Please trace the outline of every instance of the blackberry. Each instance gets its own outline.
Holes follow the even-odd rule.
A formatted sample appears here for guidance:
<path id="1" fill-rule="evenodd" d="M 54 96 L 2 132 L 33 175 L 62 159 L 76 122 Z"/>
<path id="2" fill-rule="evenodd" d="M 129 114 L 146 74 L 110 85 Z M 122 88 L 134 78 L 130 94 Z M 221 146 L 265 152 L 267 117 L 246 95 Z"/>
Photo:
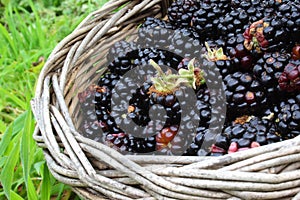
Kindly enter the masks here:
<path id="1" fill-rule="evenodd" d="M 141 70 L 144 66 L 148 65 L 150 60 L 153 60 L 160 65 L 163 65 L 169 67 L 174 68 L 174 66 L 177 66 L 181 59 L 181 57 L 179 56 L 177 56 L 170 52 L 165 50 L 162 50 L 154 48 L 138 48 L 138 50 L 136 51 L 134 56 L 131 56 L 131 61 L 134 66 L 140 66 Z"/>
<path id="2" fill-rule="evenodd" d="M 193 13 L 199 9 L 199 3 L 198 1 L 190 0 L 176 0 L 178 1 L 174 1 L 168 9 L 168 13 L 167 13 L 169 21 L 177 27 L 187 27 L 190 25 L 193 14 Z"/>
<path id="3" fill-rule="evenodd" d="M 121 40 L 114 43 L 112 47 L 110 48 L 107 56 L 108 60 L 114 61 L 113 60 L 117 59 L 115 58 L 122 59 L 120 58 L 124 59 L 131 55 L 131 52 L 138 48 L 138 46 L 133 42 L 129 42 Z"/>
<path id="4" fill-rule="evenodd" d="M 227 42 L 226 52 L 230 57 L 232 61 L 234 68 L 238 70 L 236 71 L 241 71 L 250 72 L 252 69 L 257 60 L 261 57 L 261 54 L 256 52 L 250 51 L 246 49 L 243 43 L 244 39 L 244 36 L 240 33 L 238 34 L 230 34 L 228 39 Z"/>
<path id="5" fill-rule="evenodd" d="M 152 136 L 144 138 L 137 138 L 130 136 L 128 140 L 128 150 L 129 152 L 142 153 L 150 153 L 155 151 L 156 149 L 156 140 L 155 136 Z"/>
<path id="6" fill-rule="evenodd" d="M 296 0 L 297 1 L 285 1 L 280 4 L 275 14 L 282 22 L 286 32 L 289 33 L 288 38 L 290 38 L 289 42 L 290 41 L 298 43 L 300 42 L 300 6 L 300 2 Z"/>
<path id="7" fill-rule="evenodd" d="M 103 86 L 107 87 L 107 88 L 111 89 L 116 85 L 120 78 L 120 75 L 119 74 L 107 72 L 108 73 L 106 73 L 100 78 L 98 82 L 98 86 L 102 87 Z"/>
<path id="8" fill-rule="evenodd" d="M 200 51 L 199 51 L 201 43 L 200 40 L 200 36 L 194 31 L 190 28 L 181 28 L 175 30 L 172 36 L 171 43 L 171 44 L 168 49 L 168 50 L 173 53 L 171 56 L 177 59 L 181 57 L 180 62 L 182 58 L 189 58 L 191 59 L 195 57 L 199 57 Z M 179 62 L 178 62 L 176 66 L 177 66 Z"/>
<path id="9" fill-rule="evenodd" d="M 192 18 L 191 25 L 197 32 L 200 36 L 202 38 L 205 40 L 209 38 L 215 38 L 218 36 L 217 31 L 217 27 L 220 23 L 219 18 L 230 9 L 226 6 L 225 5 L 223 0 L 223 3 L 211 2 L 202 2 L 200 5 L 200 9 L 199 9 L 194 13 Z"/>
<path id="10" fill-rule="evenodd" d="M 199 119 L 199 124 L 196 130 L 196 134 L 193 139 L 193 142 L 189 146 L 185 153 L 182 155 L 196 156 L 196 155 L 200 156 L 207 155 L 209 151 L 208 147 L 202 145 L 204 141 L 208 142 L 212 140 L 216 133 L 218 126 L 223 125 L 219 123 L 226 117 L 222 111 L 222 105 L 217 105 L 219 104 L 218 99 L 220 96 L 217 89 L 212 88 L 208 89 L 206 85 L 203 85 L 197 92 L 197 98 L 196 109 L 199 113 L 200 121 Z"/>
<path id="11" fill-rule="evenodd" d="M 233 9 L 229 12 L 228 12 L 224 15 L 220 17 L 219 22 L 216 26 L 217 28 L 218 35 L 222 36 L 226 38 L 228 37 L 228 35 L 232 33 L 237 34 L 242 33 L 242 31 L 248 23 L 249 17 L 246 11 L 242 9 L 238 8 L 239 9 Z"/>
<path id="12" fill-rule="evenodd" d="M 186 151 L 183 155 L 190 156 L 202 155 L 207 153 L 202 147 L 203 142 L 205 138 L 205 134 L 209 126 L 212 114 L 212 111 L 210 101 L 210 92 L 208 88 L 204 86 L 198 90 L 197 93 L 197 98 L 196 109 L 199 113 L 200 121 L 199 119 L 199 124 L 196 130 L 196 133 L 192 143 L 191 143 Z"/>
<path id="13" fill-rule="evenodd" d="M 123 82 L 118 82 L 120 77 L 112 73 L 107 72 L 104 76 L 99 79 L 98 86 L 95 95 L 95 102 L 96 114 L 98 121 L 98 123 L 102 129 L 104 138 L 103 137 L 104 142 L 113 147 L 121 151 L 128 151 L 138 153 L 152 152 L 155 144 L 151 138 L 134 137 L 129 133 L 125 133 L 119 126 L 116 122 L 121 120 L 118 117 L 113 115 L 111 104 L 112 106 L 112 95 L 123 95 L 122 89 L 126 91 L 132 87 L 136 86 L 129 77 L 124 79 L 126 83 L 124 86 Z M 118 94 L 116 93 L 112 94 L 113 88 L 117 88 Z M 122 105 L 117 104 L 116 108 L 113 109 L 121 109 Z"/>
<path id="14" fill-rule="evenodd" d="M 246 23 L 252 23 L 256 21 L 265 17 L 273 15 L 276 9 L 276 4 L 273 3 L 275 2 L 260 0 L 250 0 L 252 1 L 244 0 L 236 0 L 232 1 L 232 6 L 236 9 L 241 9 L 245 11 L 247 13 L 248 17 L 248 22 Z"/>
<path id="15" fill-rule="evenodd" d="M 145 82 L 142 87 L 136 89 L 135 93 L 133 94 L 131 99 L 129 100 L 128 115 L 137 125 L 142 126 L 146 126 L 151 120 L 149 116 L 149 111 L 152 103 L 150 100 L 148 92 L 149 92 L 149 89 L 152 85 L 152 83 Z"/>
<path id="16" fill-rule="evenodd" d="M 171 36 L 176 28 L 175 26 L 170 23 L 160 19 L 149 17 L 147 17 L 144 22 L 140 27 L 138 31 L 138 38 L 137 43 L 144 48 L 146 47 L 149 48 L 156 48 L 163 49 L 161 48 L 167 49 L 170 44 Z"/>
<path id="17" fill-rule="evenodd" d="M 284 137 L 288 139 L 296 137 L 296 136 L 300 135 L 300 94 L 298 94 L 298 95 L 292 98 L 288 98 L 287 100 L 281 102 L 279 106 L 279 111 L 278 116 L 276 120 L 276 125 L 279 133 L 283 135 Z"/>
<path id="18" fill-rule="evenodd" d="M 299 92 L 300 90 L 300 60 L 295 60 L 297 61 L 291 60 L 284 68 L 284 70 L 280 76 L 278 80 L 280 89 L 289 92 Z"/>
<path id="19" fill-rule="evenodd" d="M 281 74 L 284 69 L 290 58 L 290 54 L 276 52 L 274 53 L 265 53 L 263 57 L 257 61 L 256 65 L 254 66 L 253 71 L 254 75 L 258 78 L 261 84 L 265 89 L 268 100 L 273 101 L 279 101 L 280 99 L 278 97 L 283 95 L 279 88 L 278 81 Z"/>
<path id="20" fill-rule="evenodd" d="M 95 85 L 91 85 L 83 91 L 79 93 L 78 94 L 79 103 L 80 111 L 80 116 L 82 121 L 79 126 L 79 129 L 84 136 L 95 140 L 99 140 L 101 134 L 100 125 L 97 119 L 97 117 L 95 111 L 95 100 L 94 102 L 96 90 L 97 87 Z"/>
<path id="21" fill-rule="evenodd" d="M 235 122 L 231 125 L 227 126 L 222 133 L 217 136 L 215 144 L 212 146 L 211 153 L 218 153 L 218 154 L 222 153 L 221 155 L 226 153 L 232 153 L 238 151 L 244 150 L 255 147 L 260 146 L 266 145 L 272 143 L 281 141 L 282 137 L 276 132 L 275 124 L 270 120 L 265 118 L 253 117 L 243 116 L 246 120 L 242 123 Z"/>
<path id="22" fill-rule="evenodd" d="M 287 31 L 283 19 L 277 16 L 276 17 L 272 16 L 273 17 L 267 17 L 263 19 L 257 21 L 253 23 L 245 30 L 244 35 L 245 39 L 244 46 L 249 50 L 255 50 L 258 52 L 269 52 L 280 51 L 283 49 L 290 50 L 293 41 L 285 39 L 291 37 L 290 32 Z"/>
<path id="23" fill-rule="evenodd" d="M 218 74 L 221 74 L 223 78 L 229 74 L 233 73 L 234 72 L 239 71 L 239 67 L 235 64 L 235 60 L 230 58 L 224 54 L 223 49 L 222 47 L 218 48 L 220 47 L 213 42 L 209 41 L 205 43 L 206 49 L 203 48 L 202 53 L 203 61 L 202 59 L 202 64 L 199 64 L 207 70 L 208 70 L 207 73 L 210 77 L 206 77 L 207 81 L 214 80 L 212 79 L 216 80 L 221 81 L 219 76 L 218 78 Z"/>
<path id="24" fill-rule="evenodd" d="M 225 88 L 225 92 L 229 117 L 229 119 L 232 114 L 234 116 L 235 113 L 244 114 L 258 114 L 257 112 L 266 106 L 267 101 L 265 92 L 261 89 L 261 85 L 255 77 L 249 73 L 236 72 L 228 75 L 224 78 Z M 229 112 L 234 111 L 235 112 Z"/>

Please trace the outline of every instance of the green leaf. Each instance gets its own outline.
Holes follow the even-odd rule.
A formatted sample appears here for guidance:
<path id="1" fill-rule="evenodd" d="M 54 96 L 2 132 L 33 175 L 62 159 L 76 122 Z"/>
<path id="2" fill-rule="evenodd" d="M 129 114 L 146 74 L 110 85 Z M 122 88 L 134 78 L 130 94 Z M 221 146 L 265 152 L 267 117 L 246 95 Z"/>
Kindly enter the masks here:
<path id="1" fill-rule="evenodd" d="M 26 187 L 28 192 L 27 193 L 28 199 L 37 200 L 38 198 L 37 194 L 36 193 L 36 189 L 35 189 L 30 176 L 30 171 L 32 164 L 35 148 L 35 144 L 31 135 L 33 132 L 34 128 L 33 117 L 31 112 L 27 110 L 26 115 L 24 122 L 24 127 L 22 132 L 21 149 L 21 153 L 20 153 L 23 169 L 23 175 L 25 182 Z"/>
<path id="2" fill-rule="evenodd" d="M 4 157 L 0 157 L 0 168 L 2 168 L 6 162 L 7 158 L 7 156 L 2 156 Z"/>
<path id="3" fill-rule="evenodd" d="M 8 199 L 11 199 L 11 189 L 14 176 L 14 170 L 17 163 L 19 159 L 20 148 L 19 147 L 19 140 L 17 140 L 11 152 L 10 153 L 6 163 L 4 166 L 0 175 L 1 183 L 2 183 L 5 194 Z"/>
<path id="4" fill-rule="evenodd" d="M 11 189 L 11 194 L 10 192 L 11 198 L 13 200 L 25 200 L 23 198 L 13 191 Z"/>
<path id="5" fill-rule="evenodd" d="M 12 125 L 8 127 L 5 132 L 1 141 L 0 142 L 0 157 L 4 157 L 3 156 L 6 150 L 10 143 L 12 135 L 13 126 Z"/>
<path id="6" fill-rule="evenodd" d="M 5 123 L 2 121 L 0 121 L 0 136 L 2 132 L 3 133 L 4 133 L 7 127 Z M 0 138 L 1 140 L 1 135 Z"/>
<path id="7" fill-rule="evenodd" d="M 2 35 L 4 38 L 8 43 L 11 49 L 15 56 L 17 55 L 17 49 L 14 42 L 9 33 L 4 26 L 0 23 L 0 36 Z"/>
<path id="8" fill-rule="evenodd" d="M 51 191 L 51 186 L 50 175 L 49 170 L 46 164 L 47 163 L 44 163 L 43 168 L 42 178 L 41 195 L 41 199 L 50 199 Z"/>

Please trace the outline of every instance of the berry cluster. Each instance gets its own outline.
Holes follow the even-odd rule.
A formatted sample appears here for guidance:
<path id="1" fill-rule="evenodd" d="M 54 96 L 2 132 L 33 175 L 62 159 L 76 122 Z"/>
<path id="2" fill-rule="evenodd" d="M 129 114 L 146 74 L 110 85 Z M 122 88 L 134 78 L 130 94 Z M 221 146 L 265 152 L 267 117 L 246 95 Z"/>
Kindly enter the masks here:
<path id="1" fill-rule="evenodd" d="M 112 62 L 108 64 L 107 70 L 99 79 L 97 84 L 88 88 L 78 95 L 82 117 L 81 131 L 85 136 L 101 138 L 99 140 L 123 152 L 146 153 L 157 151 L 170 155 L 207 155 L 218 156 L 293 138 L 300 135 L 300 0 L 272 0 L 177 0 L 172 3 L 168 10 L 167 19 L 146 18 L 143 24 L 139 27 L 137 40 L 133 42 L 120 41 L 115 43 L 109 51 L 108 58 Z M 136 70 L 142 83 L 137 83 L 134 77 L 126 77 L 127 72 Z M 208 148 L 201 147 L 206 141 L 216 141 Z M 123 101 L 115 102 L 114 94 Z M 195 96 L 195 105 L 188 105 Z M 218 123 L 223 122 L 223 127 L 216 129 Z M 125 126 L 130 127 L 134 123 L 132 130 L 125 130 Z M 183 108 L 189 108 L 188 113 Z M 223 104 L 220 103 L 224 95 Z M 192 140 L 186 139 L 192 136 Z"/>

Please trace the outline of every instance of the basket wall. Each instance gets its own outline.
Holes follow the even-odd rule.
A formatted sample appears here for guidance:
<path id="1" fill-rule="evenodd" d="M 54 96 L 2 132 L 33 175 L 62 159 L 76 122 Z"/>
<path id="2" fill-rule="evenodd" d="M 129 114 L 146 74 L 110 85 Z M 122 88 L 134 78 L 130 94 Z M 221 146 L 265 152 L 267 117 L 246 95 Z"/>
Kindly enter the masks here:
<path id="1" fill-rule="evenodd" d="M 137 27 L 146 16 L 161 18 L 165 17 L 167 8 L 171 2 L 170 0 L 113 0 L 105 4 L 101 9 L 89 14 L 73 32 L 57 45 L 49 57 L 39 76 L 35 97 L 32 101 L 32 110 L 36 118 L 37 124 L 34 134 L 34 139 L 43 150 L 49 169 L 56 179 L 71 186 L 76 193 L 86 199 L 219 199 L 300 199 L 300 155 L 299 136 L 295 139 L 215 158 L 209 157 L 125 156 L 102 144 L 84 137 L 78 131 L 77 126 L 81 119 L 76 96 L 80 88 L 85 88 L 95 82 L 105 67 L 107 51 L 114 42 L 125 39 L 131 40 L 135 39 L 132 35 L 137 31 Z"/>

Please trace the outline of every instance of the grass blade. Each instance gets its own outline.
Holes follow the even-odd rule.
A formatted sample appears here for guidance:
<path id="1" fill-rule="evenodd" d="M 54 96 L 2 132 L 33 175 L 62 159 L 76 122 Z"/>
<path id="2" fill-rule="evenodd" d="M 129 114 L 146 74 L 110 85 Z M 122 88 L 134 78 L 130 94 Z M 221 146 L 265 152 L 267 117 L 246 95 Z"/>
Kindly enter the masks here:
<path id="1" fill-rule="evenodd" d="M 23 198 L 13 191 L 11 189 L 11 199 L 14 200 L 25 200 Z"/>
<path id="2" fill-rule="evenodd" d="M 21 108 L 25 110 L 26 106 L 26 102 L 24 102 L 24 101 L 20 99 L 9 91 L 4 89 L 5 88 L 0 87 L 0 93 L 4 94 L 5 95 L 17 105 Z"/>
<path id="3" fill-rule="evenodd" d="M 11 49 L 14 54 L 14 56 L 17 56 L 17 50 L 15 46 L 14 42 L 9 33 L 4 26 L 0 23 L 0 36 L 2 35 L 4 38 L 8 43 Z"/>
<path id="4" fill-rule="evenodd" d="M 24 123 L 24 127 L 22 132 L 21 149 L 21 150 L 20 154 L 22 163 L 23 171 L 23 175 L 25 183 L 27 189 L 27 193 L 28 199 L 37 200 L 38 198 L 34 186 L 30 177 L 30 170 L 32 165 L 34 153 L 35 151 L 35 144 L 31 135 L 34 129 L 33 117 L 31 112 L 27 110 Z"/>
<path id="5" fill-rule="evenodd" d="M 4 166 L 0 175 L 1 183 L 3 186 L 4 191 L 7 198 L 10 199 L 11 199 L 11 189 L 14 176 L 14 170 L 17 163 L 19 159 L 20 148 L 19 147 L 19 140 L 16 140 L 16 143 L 15 143 L 13 148 L 9 155 L 5 165 Z"/>
<path id="6" fill-rule="evenodd" d="M 51 186 L 50 175 L 49 170 L 46 164 L 47 163 L 44 163 L 43 168 L 42 178 L 41 195 L 41 199 L 50 199 L 51 191 Z"/>

